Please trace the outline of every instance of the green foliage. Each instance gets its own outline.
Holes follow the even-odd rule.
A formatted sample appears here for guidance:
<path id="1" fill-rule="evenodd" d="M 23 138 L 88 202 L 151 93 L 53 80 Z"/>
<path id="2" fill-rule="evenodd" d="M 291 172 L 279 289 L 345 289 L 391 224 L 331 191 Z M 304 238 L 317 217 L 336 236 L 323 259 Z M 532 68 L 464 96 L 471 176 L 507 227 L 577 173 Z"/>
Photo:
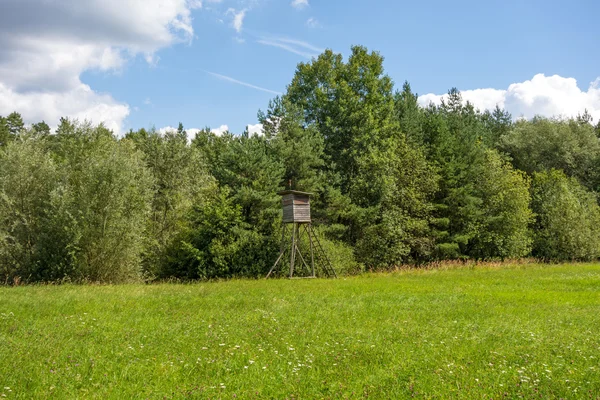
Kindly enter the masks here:
<path id="1" fill-rule="evenodd" d="M 502 138 L 501 148 L 511 156 L 515 167 L 531 174 L 552 169 L 558 169 L 563 171 L 569 176 L 576 177 L 587 187 L 594 190 L 598 189 L 600 174 L 599 176 L 598 160 L 600 156 L 600 144 L 592 126 L 588 122 L 583 123 L 572 120 L 557 120 L 537 117 L 530 121 L 518 121 L 510 132 Z"/>
<path id="2" fill-rule="evenodd" d="M 533 254 L 543 259 L 556 260 L 589 260 L 598 258 L 600 254 L 600 211 L 595 194 L 591 193 L 581 186 L 575 178 L 568 178 L 562 171 L 551 170 L 534 173 L 532 188 L 532 207 L 536 217 L 534 228 L 534 241 Z"/>
<path id="3" fill-rule="evenodd" d="M 364 213 L 364 218 L 361 222 L 364 229 L 356 245 L 357 258 L 367 266 L 376 268 L 423 260 L 431 255 L 433 248 L 429 223 L 432 210 L 430 199 L 437 189 L 437 175 L 418 150 L 411 149 L 399 140 L 389 140 L 389 146 L 381 153 L 373 154 L 370 165 L 364 167 L 365 177 L 363 183 L 367 185 L 375 185 L 382 190 L 380 204 Z"/>
<path id="4" fill-rule="evenodd" d="M 5 123 L 7 124 L 10 134 L 14 136 L 18 135 L 23 130 L 25 126 L 22 117 L 19 113 L 15 112 L 10 113 L 5 119 Z"/>
<path id="5" fill-rule="evenodd" d="M 499 148 L 503 139 L 511 130 L 513 126 L 512 117 L 508 111 L 501 109 L 497 104 L 493 112 L 486 110 L 482 115 L 482 119 L 487 129 L 487 133 L 483 138 L 484 143 L 491 148 Z"/>
<path id="6" fill-rule="evenodd" d="M 595 126 L 588 110 L 570 120 L 537 118 L 513 122 L 511 115 L 500 107 L 482 112 L 463 100 L 459 90 L 452 88 L 439 105 L 421 106 L 407 81 L 398 91 L 383 69 L 383 56 L 356 45 L 347 59 L 329 50 L 307 63 L 300 63 L 285 94 L 272 100 L 266 111 L 257 113 L 265 135 L 224 133 L 217 136 L 208 127 L 198 133 L 190 145 L 182 122 L 173 132 L 139 129 L 118 138 L 102 124 L 97 126 L 61 118 L 55 135 L 44 121 L 25 127 L 23 118 L 16 112 L 0 119 L 0 275 L 7 280 L 17 277 L 30 281 L 89 280 L 110 282 L 137 279 L 209 279 L 262 276 L 270 269 L 278 253 L 282 214 L 279 191 L 286 188 L 312 192 L 311 215 L 323 244 L 339 271 L 358 271 L 445 259 L 506 259 L 532 255 L 547 259 L 595 259 L 600 256 L 599 217 L 596 193 L 600 191 L 600 123 Z"/>
<path id="7" fill-rule="evenodd" d="M 330 223 L 340 223 L 348 227 L 343 239 L 352 245 L 356 244 L 358 260 L 370 266 L 391 265 L 419 253 L 427 253 L 424 237 L 428 228 L 429 197 L 435 189 L 435 176 L 421 153 L 408 144 L 397 117 L 396 104 L 403 101 L 394 97 L 392 80 L 383 71 L 383 57 L 362 47 L 354 47 L 346 63 L 339 54 L 327 51 L 309 64 L 300 64 L 284 99 L 304 111 L 303 126 L 318 131 L 324 139 L 324 170 L 329 183 L 322 207 L 329 210 L 327 217 Z M 383 233 L 386 238 L 374 238 Z"/>
<path id="8" fill-rule="evenodd" d="M 424 112 L 418 103 L 418 94 L 412 92 L 409 82 L 405 82 L 402 87 L 402 91 L 396 92 L 394 96 L 394 103 L 396 115 L 401 129 L 414 144 L 421 145 L 424 143 L 423 130 L 423 124 Z"/>
<path id="9" fill-rule="evenodd" d="M 220 152 L 216 148 L 217 158 L 210 167 L 211 174 L 218 180 L 220 186 L 228 189 L 235 204 L 241 208 L 242 217 L 244 221 L 250 224 L 263 234 L 271 234 L 276 218 L 280 213 L 280 198 L 277 194 L 281 186 L 284 169 L 280 161 L 275 157 L 269 141 L 265 137 L 253 136 L 230 136 L 224 140 L 228 140 L 227 146 Z"/>
<path id="10" fill-rule="evenodd" d="M 304 122 L 306 126 L 314 125 L 324 138 L 325 152 L 333 170 L 339 173 L 342 193 L 348 193 L 355 203 L 367 206 L 377 201 L 378 192 L 353 193 L 355 179 L 360 177 L 361 170 L 358 164 L 364 163 L 370 152 L 381 147 L 388 138 L 400 136 L 398 127 L 393 125 L 394 108 L 393 87 L 392 81 L 383 71 L 383 58 L 376 52 L 369 53 L 364 47 L 354 47 L 346 64 L 343 60 L 341 54 L 335 54 L 328 50 L 309 64 L 300 64 L 285 97 L 290 102 L 304 111 Z"/>
<path id="11" fill-rule="evenodd" d="M 169 268 L 168 254 L 177 243 L 178 237 L 190 229 L 189 215 L 195 207 L 201 207 L 207 194 L 213 189 L 214 181 L 208 173 L 200 151 L 195 147 L 190 147 L 187 142 L 187 135 L 182 125 L 178 131 L 161 134 L 154 130 L 149 132 L 143 129 L 136 132 L 129 132 L 126 136 L 126 140 L 131 140 L 143 154 L 145 164 L 153 178 L 153 196 L 151 213 L 147 221 L 146 234 L 146 242 L 143 260 L 143 270 L 150 276 L 159 276 L 164 275 L 163 268 Z"/>
<path id="12" fill-rule="evenodd" d="M 16 112 L 13 112 L 6 117 L 0 116 L 0 147 L 5 146 L 19 134 L 23 131 L 25 125 L 22 118 L 20 114 Z"/>
<path id="13" fill-rule="evenodd" d="M 35 135 L 46 136 L 50 135 L 51 131 L 50 127 L 49 126 L 45 121 L 41 121 L 41 122 L 33 124 L 31 128 L 32 131 Z"/>
<path id="14" fill-rule="evenodd" d="M 323 171 L 325 165 L 324 156 L 324 139 L 313 124 L 307 127 L 303 126 L 303 118 L 302 111 L 288 102 L 279 98 L 270 102 L 267 113 L 259 112 L 259 119 L 263 126 L 264 133 L 275 155 L 285 169 L 280 185 L 287 188 L 319 194 L 324 190 L 325 178 Z"/>
<path id="15" fill-rule="evenodd" d="M 6 119 L 0 115 L 0 147 L 5 146 L 8 144 L 8 143 L 12 138 Z"/>
<path id="16" fill-rule="evenodd" d="M 82 234 L 78 244 L 79 252 L 78 257 L 79 271 L 87 279 L 103 281 L 133 279 L 138 278 L 140 254 L 142 249 L 145 224 L 149 209 L 149 202 L 151 194 L 151 177 L 143 167 L 142 157 L 126 142 L 106 141 L 106 143 L 98 143 L 98 147 L 86 154 L 86 163 L 71 165 L 71 184 L 76 188 L 72 214 L 77 215 L 77 222 Z"/>
<path id="17" fill-rule="evenodd" d="M 56 165 L 49 155 L 45 153 L 37 143 L 27 139 L 27 141 L 11 141 L 0 153 L 0 279 L 12 281 L 15 277 L 21 277 L 25 280 L 36 280 L 38 265 L 45 262 L 40 253 L 42 253 L 40 239 L 43 231 L 49 227 L 45 224 L 47 216 L 46 212 L 50 207 L 52 195 L 57 185 L 59 177 Z"/>
<path id="18" fill-rule="evenodd" d="M 99 281 L 120 281 L 139 278 L 139 262 L 151 191 L 151 178 L 143 166 L 140 154 L 127 142 L 119 142 L 102 126 L 95 127 L 63 120 L 51 152 L 47 151 L 47 142 L 34 139 L 27 139 L 9 144 L 2 157 L 1 191 L 2 195 L 1 250 L 4 275 L 22 276 L 26 280 L 54 280 L 64 278 Z"/>
<path id="19" fill-rule="evenodd" d="M 202 206 L 196 206 L 190 216 L 190 230 L 178 239 L 178 245 L 170 254 L 170 264 L 163 274 L 164 277 L 172 276 L 190 279 L 204 279 L 245 276 L 254 277 L 265 275 L 275 259 L 279 245 L 280 209 L 280 198 L 277 194 L 285 170 L 276 156 L 269 140 L 264 137 L 243 135 L 238 137 L 228 134 L 218 137 L 207 130 L 198 133 L 193 145 L 210 161 L 208 165 L 211 173 L 217 180 L 219 188 L 211 194 Z"/>
<path id="20" fill-rule="evenodd" d="M 240 277 L 256 277 L 265 275 L 269 267 L 268 263 L 274 261 L 279 243 L 275 239 L 275 235 L 264 235 L 243 219 L 242 207 L 233 203 L 234 199 L 228 196 L 228 190 L 224 189 L 217 193 L 202 206 L 195 209 L 191 226 L 189 233 L 181 238 L 178 248 L 173 249 L 168 269 L 164 273 L 165 278 L 171 276 L 188 279 L 206 279 Z"/>
<path id="21" fill-rule="evenodd" d="M 529 180 L 523 172 L 513 169 L 511 165 L 503 161 L 499 155 L 494 150 L 487 150 L 486 155 L 486 161 L 480 175 L 475 178 L 475 186 L 480 194 L 481 202 L 480 207 L 481 211 L 477 229 L 477 234 L 471 242 L 469 254 L 474 257 L 482 259 L 497 258 L 518 258 L 530 255 L 532 239 L 529 227 L 533 217 L 530 207 Z"/>
<path id="22" fill-rule="evenodd" d="M 463 104 L 461 94 L 454 88 L 449 92 L 448 99 L 439 106 L 431 106 L 426 109 L 423 124 L 423 145 L 431 162 L 436 166 L 440 177 L 440 189 L 435 196 L 435 208 L 433 224 L 436 247 L 434 254 L 436 258 L 461 258 L 470 256 L 470 243 L 479 233 L 479 227 L 482 217 L 482 196 L 476 183 L 486 165 L 486 149 L 481 139 L 486 135 L 486 129 L 478 112 L 469 104 Z"/>
<path id="23" fill-rule="evenodd" d="M 144 235 L 152 191 L 152 178 L 144 166 L 141 153 L 136 150 L 131 142 L 116 140 L 110 131 L 101 125 L 96 127 L 66 120 L 62 120 L 57 133 L 53 151 L 54 156 L 63 167 L 66 185 L 62 193 L 65 197 L 66 204 L 61 204 L 64 213 L 71 216 L 74 226 L 76 242 L 72 245 L 76 248 L 76 275 L 72 278 L 98 281 L 120 281 L 138 278 L 140 269 L 139 261 L 144 242 Z M 62 219 L 66 217 L 60 214 L 56 217 Z"/>
<path id="24" fill-rule="evenodd" d="M 490 148 L 497 146 L 499 140 L 509 132 L 512 126 L 509 114 L 498 108 L 492 112 L 481 113 L 468 103 L 464 104 L 461 94 L 453 88 L 440 106 L 429 105 L 420 118 L 421 126 L 416 142 L 424 147 L 429 159 L 436 166 L 440 177 L 440 189 L 436 194 L 432 236 L 436 242 L 435 258 L 494 258 L 521 257 L 529 254 L 531 242 L 529 227 L 531 212 L 529 208 L 528 179 L 520 172 L 515 170 Z M 404 98 L 411 98 L 410 93 L 403 93 Z"/>

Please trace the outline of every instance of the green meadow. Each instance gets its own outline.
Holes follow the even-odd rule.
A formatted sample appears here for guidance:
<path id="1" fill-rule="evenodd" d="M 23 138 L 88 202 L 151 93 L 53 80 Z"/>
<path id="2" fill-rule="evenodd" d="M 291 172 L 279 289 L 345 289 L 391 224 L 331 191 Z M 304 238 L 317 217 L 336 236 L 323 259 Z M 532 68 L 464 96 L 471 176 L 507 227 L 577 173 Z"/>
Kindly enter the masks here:
<path id="1" fill-rule="evenodd" d="M 142 399 L 185 398 L 243 399 L 438 398 L 490 399 L 539 398 L 600 398 L 600 264 L 574 264 L 570 265 L 523 265 L 403 271 L 328 280 L 248 280 L 187 284 L 81 286 L 77 285 L 0 287 L 0 397 L 9 399 L 60 398 Z"/>

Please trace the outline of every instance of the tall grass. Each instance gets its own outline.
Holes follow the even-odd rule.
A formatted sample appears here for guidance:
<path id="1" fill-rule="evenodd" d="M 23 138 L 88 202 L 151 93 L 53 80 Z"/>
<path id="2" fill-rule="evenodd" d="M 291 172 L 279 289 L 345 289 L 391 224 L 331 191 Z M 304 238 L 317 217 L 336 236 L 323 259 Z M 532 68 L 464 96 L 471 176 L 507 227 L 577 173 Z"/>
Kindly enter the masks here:
<path id="1" fill-rule="evenodd" d="M 600 388 L 600 265 L 531 265 L 473 266 L 468 268 L 430 269 L 372 274 L 336 280 L 291 281 L 287 280 L 233 281 L 217 283 L 103 286 L 33 286 L 0 288 L 0 396 L 8 398 L 278 398 L 597 398 Z"/>

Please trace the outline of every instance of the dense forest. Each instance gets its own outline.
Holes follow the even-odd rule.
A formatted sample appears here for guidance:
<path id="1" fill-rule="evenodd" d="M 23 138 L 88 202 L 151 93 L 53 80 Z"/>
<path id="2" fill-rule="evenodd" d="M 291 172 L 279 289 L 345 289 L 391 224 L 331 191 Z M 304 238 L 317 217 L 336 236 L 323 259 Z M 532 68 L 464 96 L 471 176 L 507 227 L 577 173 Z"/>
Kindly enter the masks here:
<path id="1" fill-rule="evenodd" d="M 267 109 L 258 113 L 264 134 L 216 135 L 206 128 L 189 143 L 184 127 L 162 134 L 154 129 L 131 131 L 120 138 L 103 126 L 63 118 L 54 133 L 44 121 L 26 127 L 18 112 L 0 118 L 0 278 L 2 282 L 70 281 L 113 282 L 177 278 L 182 280 L 264 276 L 278 255 L 281 226 L 280 190 L 290 188 L 314 193 L 312 212 L 317 231 L 337 270 L 354 271 L 451 259 L 482 260 L 533 257 L 543 260 L 593 260 L 600 257 L 600 129 L 585 110 L 575 119 L 535 117 L 531 120 L 515 119 L 503 110 L 481 111 L 461 99 L 461 93 L 453 88 L 441 104 L 421 107 L 408 82 L 398 89 L 384 71 L 382 55 L 355 46 L 347 60 L 330 50 L 299 66 L 285 94 L 272 100 Z"/>

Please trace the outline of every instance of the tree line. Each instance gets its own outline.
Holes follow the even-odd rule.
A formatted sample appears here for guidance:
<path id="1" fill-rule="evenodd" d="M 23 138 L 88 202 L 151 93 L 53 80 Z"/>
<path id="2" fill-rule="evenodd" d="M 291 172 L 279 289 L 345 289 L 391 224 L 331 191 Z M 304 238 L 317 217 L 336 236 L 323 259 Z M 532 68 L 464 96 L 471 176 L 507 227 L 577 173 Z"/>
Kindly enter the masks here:
<path id="1" fill-rule="evenodd" d="M 594 260 L 600 258 L 600 121 L 596 126 L 587 111 L 573 119 L 539 117 L 515 120 L 505 110 L 481 111 L 462 99 L 460 92 L 453 88 L 439 105 L 420 106 L 408 82 L 398 89 L 383 70 L 383 56 L 356 45 L 347 59 L 329 50 L 307 63 L 300 63 L 286 93 L 273 99 L 258 115 L 264 131 L 262 135 L 224 133 L 220 137 L 205 128 L 189 143 L 184 127 L 162 134 L 154 129 L 131 130 L 121 138 L 103 126 L 62 118 L 54 134 L 44 121 L 27 127 L 18 112 L 0 118 L 0 279 L 9 283 L 18 278 L 28 282 L 61 280 L 111 282 L 176 278 L 185 280 L 261 276 L 268 271 L 278 253 L 281 223 L 280 189 L 289 188 L 315 193 L 311 207 L 318 234 L 337 269 L 348 272 L 449 259 L 508 259 L 533 256 L 542 260 Z"/>

